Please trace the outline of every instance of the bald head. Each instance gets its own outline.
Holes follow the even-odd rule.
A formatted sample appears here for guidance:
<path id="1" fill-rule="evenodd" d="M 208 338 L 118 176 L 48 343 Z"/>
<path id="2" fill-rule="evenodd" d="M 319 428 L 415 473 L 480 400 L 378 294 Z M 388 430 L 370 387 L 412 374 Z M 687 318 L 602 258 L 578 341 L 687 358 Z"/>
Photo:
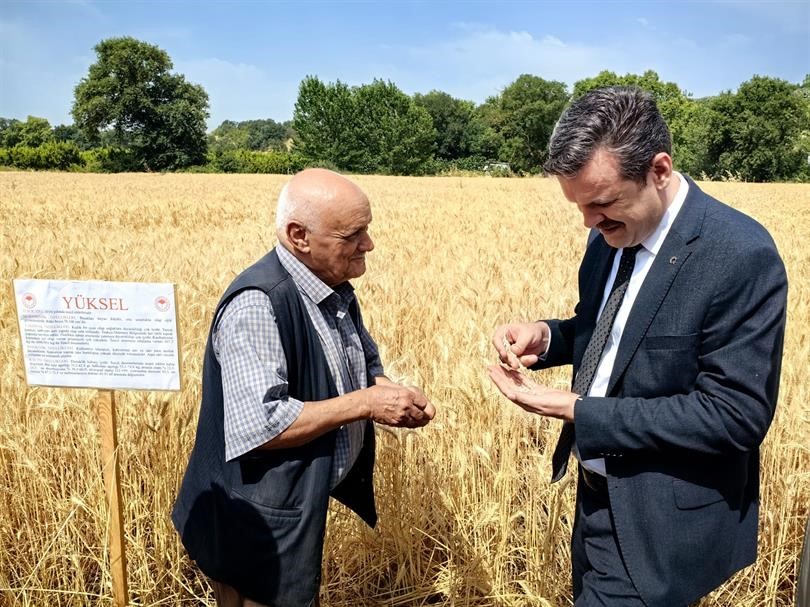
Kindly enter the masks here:
<path id="1" fill-rule="evenodd" d="M 283 188 L 279 196 L 276 215 L 276 226 L 278 235 L 281 240 L 290 222 L 294 221 L 311 230 L 318 229 L 336 207 L 348 201 L 367 200 L 366 196 L 358 186 L 344 176 L 330 170 L 319 168 L 311 168 L 297 173 Z"/>
<path id="2" fill-rule="evenodd" d="M 307 169 L 297 174 L 285 185 L 280 194 L 276 216 L 277 235 L 280 243 L 327 285 L 334 286 L 365 273 L 365 254 L 375 248 L 367 229 L 372 219 L 368 198 L 356 184 L 335 172 L 324 169 Z"/>

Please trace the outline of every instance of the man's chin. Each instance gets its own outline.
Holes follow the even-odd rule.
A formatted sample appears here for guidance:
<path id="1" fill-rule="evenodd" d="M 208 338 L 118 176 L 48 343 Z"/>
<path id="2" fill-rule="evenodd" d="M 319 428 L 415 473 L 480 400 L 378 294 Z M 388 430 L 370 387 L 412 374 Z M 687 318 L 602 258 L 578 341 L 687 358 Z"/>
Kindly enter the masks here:
<path id="1" fill-rule="evenodd" d="M 364 259 L 359 259 L 353 260 L 350 266 L 350 273 L 352 278 L 356 278 L 364 274 L 366 270 L 366 265 Z"/>
<path id="2" fill-rule="evenodd" d="M 628 237 L 626 232 L 620 225 L 617 228 L 606 230 L 601 229 L 599 230 L 606 242 L 613 248 L 621 248 L 628 246 L 626 241 Z"/>

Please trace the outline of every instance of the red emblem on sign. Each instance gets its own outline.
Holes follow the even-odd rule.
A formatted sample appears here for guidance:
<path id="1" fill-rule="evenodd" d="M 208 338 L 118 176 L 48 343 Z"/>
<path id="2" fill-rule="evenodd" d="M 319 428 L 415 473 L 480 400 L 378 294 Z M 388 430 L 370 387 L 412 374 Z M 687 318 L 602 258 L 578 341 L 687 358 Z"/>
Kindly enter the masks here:
<path id="1" fill-rule="evenodd" d="M 25 293 L 22 298 L 22 302 L 25 308 L 29 309 L 33 309 L 36 305 L 36 299 L 33 294 L 29 293 Z"/>
<path id="2" fill-rule="evenodd" d="M 170 300 L 165 296 L 158 296 L 155 301 L 155 305 L 158 310 L 162 312 L 169 310 L 170 306 Z"/>

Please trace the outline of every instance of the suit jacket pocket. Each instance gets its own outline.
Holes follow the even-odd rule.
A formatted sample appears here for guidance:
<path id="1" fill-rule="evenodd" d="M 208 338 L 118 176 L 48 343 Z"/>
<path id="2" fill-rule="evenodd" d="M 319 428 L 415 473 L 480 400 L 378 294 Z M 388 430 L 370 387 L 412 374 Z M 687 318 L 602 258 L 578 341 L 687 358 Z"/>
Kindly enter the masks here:
<path id="1" fill-rule="evenodd" d="M 684 335 L 649 335 L 645 337 L 643 347 L 648 350 L 668 350 L 672 351 L 683 350 L 691 350 L 697 347 L 699 335 L 696 333 Z"/>
<path id="2" fill-rule="evenodd" d="M 688 393 L 694 386 L 698 373 L 698 354 L 700 346 L 699 333 L 677 335 L 669 334 L 647 335 L 641 342 L 625 372 L 623 379 L 619 383 L 624 394 L 637 397 L 666 396 Z"/>
<path id="3" fill-rule="evenodd" d="M 699 485 L 676 478 L 673 482 L 673 487 L 675 503 L 679 509 L 684 510 L 699 508 L 722 501 L 726 500 L 726 497 L 719 488 Z"/>

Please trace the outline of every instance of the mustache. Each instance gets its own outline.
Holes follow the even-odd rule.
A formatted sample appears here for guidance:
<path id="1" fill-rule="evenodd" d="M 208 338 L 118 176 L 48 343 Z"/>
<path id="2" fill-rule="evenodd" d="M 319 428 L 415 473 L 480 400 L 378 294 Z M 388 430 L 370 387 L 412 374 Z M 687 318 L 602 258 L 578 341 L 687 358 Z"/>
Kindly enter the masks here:
<path id="1" fill-rule="evenodd" d="M 601 230 L 606 229 L 610 229 L 622 225 L 622 222 L 619 222 L 611 220 L 605 220 L 596 225 L 597 229 Z"/>

